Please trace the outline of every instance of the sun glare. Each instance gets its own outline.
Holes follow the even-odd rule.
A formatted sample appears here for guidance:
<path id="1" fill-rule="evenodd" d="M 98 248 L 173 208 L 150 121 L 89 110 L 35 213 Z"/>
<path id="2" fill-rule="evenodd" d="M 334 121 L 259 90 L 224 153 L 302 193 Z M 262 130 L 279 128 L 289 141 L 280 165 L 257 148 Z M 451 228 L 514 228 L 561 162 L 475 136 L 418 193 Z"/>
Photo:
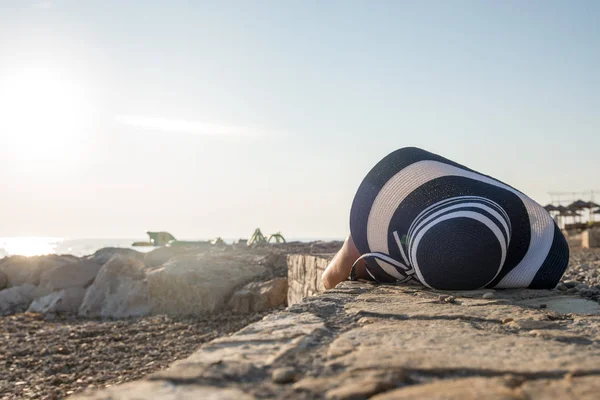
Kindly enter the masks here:
<path id="1" fill-rule="evenodd" d="M 11 238 L 0 238 L 0 247 L 9 255 L 35 256 L 39 255 L 54 254 L 58 244 L 63 239 L 59 238 L 29 237 L 13 237 Z"/>
<path id="2" fill-rule="evenodd" d="M 78 82 L 61 71 L 48 67 L 28 67 L 0 76 L 0 134 L 3 138 L 3 146 L 10 151 L 11 157 L 22 160 L 58 160 L 68 155 L 73 149 L 74 140 L 83 132 L 85 94 Z"/>

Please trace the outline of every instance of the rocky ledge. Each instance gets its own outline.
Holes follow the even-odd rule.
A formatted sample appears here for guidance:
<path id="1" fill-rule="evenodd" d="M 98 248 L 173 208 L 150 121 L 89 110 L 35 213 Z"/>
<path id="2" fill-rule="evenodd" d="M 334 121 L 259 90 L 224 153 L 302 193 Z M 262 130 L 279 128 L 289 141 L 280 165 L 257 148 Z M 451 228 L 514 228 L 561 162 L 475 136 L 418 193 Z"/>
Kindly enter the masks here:
<path id="1" fill-rule="evenodd" d="M 13 256 L 0 259 L 0 317 L 26 311 L 51 315 L 68 314 L 86 318 L 127 318 L 154 315 L 189 316 L 225 312 L 259 312 L 285 305 L 287 300 L 287 274 L 286 255 L 293 252 L 309 253 L 338 250 L 342 242 L 320 242 L 304 243 L 293 243 L 247 247 L 227 245 L 208 249 L 195 247 L 163 247 L 144 254 L 130 249 L 116 248 L 104 248 L 89 256 L 80 258 L 68 255 L 51 255 L 31 257 Z"/>
<path id="2" fill-rule="evenodd" d="M 520 290 L 456 292 L 441 292 L 413 286 L 376 285 L 356 282 L 344 282 L 335 289 L 315 295 L 250 325 L 230 336 L 221 337 L 204 344 L 188 358 L 177 362 L 167 369 L 140 380 L 94 392 L 85 392 L 76 398 L 117 399 L 163 398 L 174 399 L 203 398 L 218 399 L 287 398 L 306 399 L 405 399 L 424 398 L 447 399 L 553 399 L 557 398 L 596 399 L 600 390 L 600 305 L 595 301 L 560 290 Z"/>

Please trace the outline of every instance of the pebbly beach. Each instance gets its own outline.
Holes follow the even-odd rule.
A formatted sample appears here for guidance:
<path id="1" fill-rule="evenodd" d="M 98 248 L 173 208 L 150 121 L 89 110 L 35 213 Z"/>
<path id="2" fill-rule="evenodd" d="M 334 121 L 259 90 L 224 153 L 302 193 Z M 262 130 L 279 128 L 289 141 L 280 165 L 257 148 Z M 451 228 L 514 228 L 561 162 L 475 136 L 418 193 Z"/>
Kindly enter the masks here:
<path id="1" fill-rule="evenodd" d="M 59 399 L 86 389 L 104 388 L 143 377 L 189 355 L 205 342 L 230 334 L 274 311 L 287 306 L 287 272 L 286 255 L 293 253 L 332 253 L 340 247 L 340 242 L 285 243 L 242 246 L 221 244 L 210 246 L 159 247 L 144 253 L 125 248 L 103 248 L 88 256 L 54 255 L 28 257 L 10 256 L 0 259 L 0 373 L 0 399 Z"/>

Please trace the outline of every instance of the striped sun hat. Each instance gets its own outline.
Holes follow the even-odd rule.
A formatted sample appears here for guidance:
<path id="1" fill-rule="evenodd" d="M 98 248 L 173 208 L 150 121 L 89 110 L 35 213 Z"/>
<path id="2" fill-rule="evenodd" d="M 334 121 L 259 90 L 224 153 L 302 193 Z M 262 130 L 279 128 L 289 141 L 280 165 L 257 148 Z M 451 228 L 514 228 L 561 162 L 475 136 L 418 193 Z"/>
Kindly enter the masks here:
<path id="1" fill-rule="evenodd" d="M 568 245 L 560 230 L 546 210 L 521 192 L 495 179 L 472 170 L 440 156 L 417 148 L 402 148 L 388 155 L 371 170 L 360 185 L 353 202 L 350 220 L 351 235 L 370 276 L 377 282 L 402 282 L 417 281 L 426 286 L 437 289 L 460 290 L 483 288 L 554 288 L 567 268 L 569 253 Z"/>

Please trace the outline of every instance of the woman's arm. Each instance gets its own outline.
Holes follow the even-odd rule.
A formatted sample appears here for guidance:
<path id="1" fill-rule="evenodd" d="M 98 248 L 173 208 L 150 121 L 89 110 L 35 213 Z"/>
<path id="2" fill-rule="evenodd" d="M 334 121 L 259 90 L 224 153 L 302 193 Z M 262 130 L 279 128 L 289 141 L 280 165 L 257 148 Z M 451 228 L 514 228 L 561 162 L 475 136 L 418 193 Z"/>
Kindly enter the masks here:
<path id="1" fill-rule="evenodd" d="M 360 254 L 356 248 L 350 234 L 346 239 L 342 247 L 328 265 L 322 276 L 322 281 L 326 290 L 334 287 L 339 283 L 345 280 L 349 277 L 353 263 L 360 257 Z M 359 262 L 356 267 L 356 273 L 357 277 L 365 277 L 366 273 L 363 262 Z"/>

